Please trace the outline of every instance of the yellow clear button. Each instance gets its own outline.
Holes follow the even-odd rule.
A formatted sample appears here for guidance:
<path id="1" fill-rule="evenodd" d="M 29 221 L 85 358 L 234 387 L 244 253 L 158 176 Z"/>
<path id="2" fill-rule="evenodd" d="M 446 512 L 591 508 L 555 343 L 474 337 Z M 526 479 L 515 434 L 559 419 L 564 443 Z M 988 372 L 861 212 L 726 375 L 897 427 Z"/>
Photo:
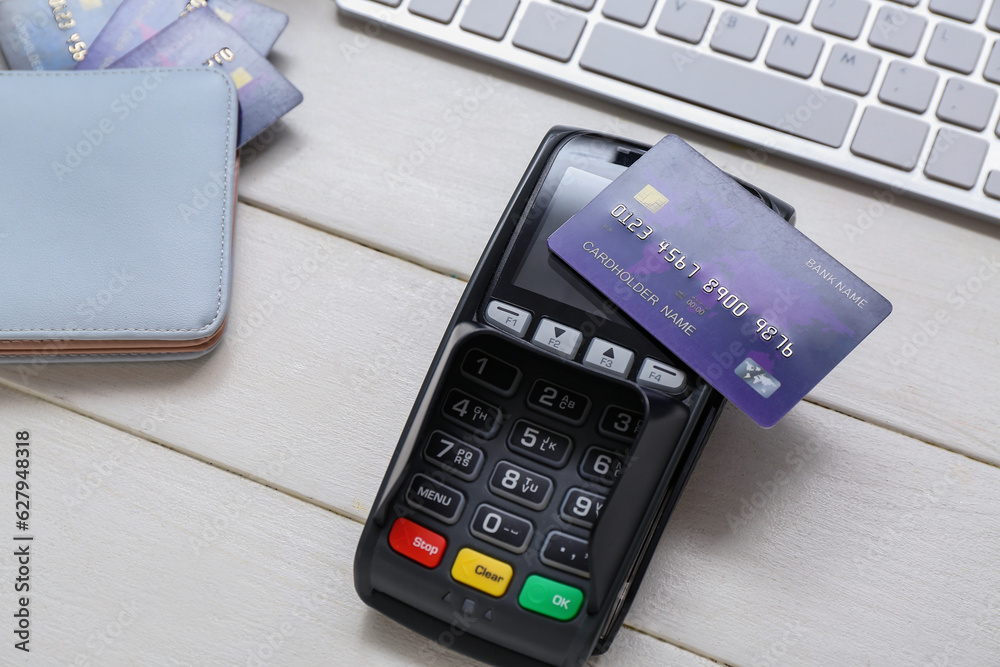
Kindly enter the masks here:
<path id="1" fill-rule="evenodd" d="M 457 555 L 451 570 L 452 577 L 459 582 L 495 597 L 501 597 L 506 591 L 513 576 L 513 569 L 509 564 L 485 555 L 470 548 L 462 548 Z"/>

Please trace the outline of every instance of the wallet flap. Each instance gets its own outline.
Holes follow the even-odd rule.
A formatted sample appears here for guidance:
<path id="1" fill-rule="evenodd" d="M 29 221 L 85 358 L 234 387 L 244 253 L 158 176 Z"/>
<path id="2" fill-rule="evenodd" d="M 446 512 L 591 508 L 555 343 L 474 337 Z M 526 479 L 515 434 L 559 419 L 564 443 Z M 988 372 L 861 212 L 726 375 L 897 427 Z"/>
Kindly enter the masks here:
<path id="1" fill-rule="evenodd" d="M 229 77 L 215 69 L 176 69 L 82 71 L 78 72 L 0 72 L 0 340 L 196 340 L 209 338 L 223 327 L 230 297 L 238 106 L 235 88 Z"/>

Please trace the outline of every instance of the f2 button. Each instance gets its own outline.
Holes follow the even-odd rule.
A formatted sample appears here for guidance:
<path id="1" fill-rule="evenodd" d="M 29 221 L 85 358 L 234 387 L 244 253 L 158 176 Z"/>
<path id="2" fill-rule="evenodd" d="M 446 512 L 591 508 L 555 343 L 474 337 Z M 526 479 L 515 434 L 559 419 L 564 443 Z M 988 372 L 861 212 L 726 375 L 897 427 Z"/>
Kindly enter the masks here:
<path id="1" fill-rule="evenodd" d="M 582 339 L 581 332 L 543 317 L 531 341 L 536 345 L 570 359 L 574 358 L 581 345 Z"/>

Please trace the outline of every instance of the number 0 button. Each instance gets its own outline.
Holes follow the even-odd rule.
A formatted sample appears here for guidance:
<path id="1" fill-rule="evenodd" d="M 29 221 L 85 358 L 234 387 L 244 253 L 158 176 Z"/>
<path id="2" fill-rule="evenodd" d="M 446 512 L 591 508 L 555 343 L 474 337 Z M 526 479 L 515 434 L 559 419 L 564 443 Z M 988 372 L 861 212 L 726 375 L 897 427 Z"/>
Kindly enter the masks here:
<path id="1" fill-rule="evenodd" d="M 516 553 L 523 553 L 526 549 L 531 538 L 533 530 L 532 522 L 487 504 L 482 504 L 477 509 L 470 526 L 470 530 L 474 535 L 487 542 Z"/>

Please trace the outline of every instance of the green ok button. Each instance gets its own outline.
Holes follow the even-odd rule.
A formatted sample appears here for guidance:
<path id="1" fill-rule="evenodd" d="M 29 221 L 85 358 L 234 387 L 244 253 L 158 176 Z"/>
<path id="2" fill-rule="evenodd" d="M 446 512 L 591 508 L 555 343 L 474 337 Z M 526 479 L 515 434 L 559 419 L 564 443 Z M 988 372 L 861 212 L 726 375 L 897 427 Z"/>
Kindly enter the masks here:
<path id="1" fill-rule="evenodd" d="M 518 601 L 523 608 L 561 621 L 568 621 L 576 616 L 582 604 L 583 598 L 583 592 L 575 587 L 560 583 L 538 575 L 531 575 L 527 579 L 521 591 Z"/>

